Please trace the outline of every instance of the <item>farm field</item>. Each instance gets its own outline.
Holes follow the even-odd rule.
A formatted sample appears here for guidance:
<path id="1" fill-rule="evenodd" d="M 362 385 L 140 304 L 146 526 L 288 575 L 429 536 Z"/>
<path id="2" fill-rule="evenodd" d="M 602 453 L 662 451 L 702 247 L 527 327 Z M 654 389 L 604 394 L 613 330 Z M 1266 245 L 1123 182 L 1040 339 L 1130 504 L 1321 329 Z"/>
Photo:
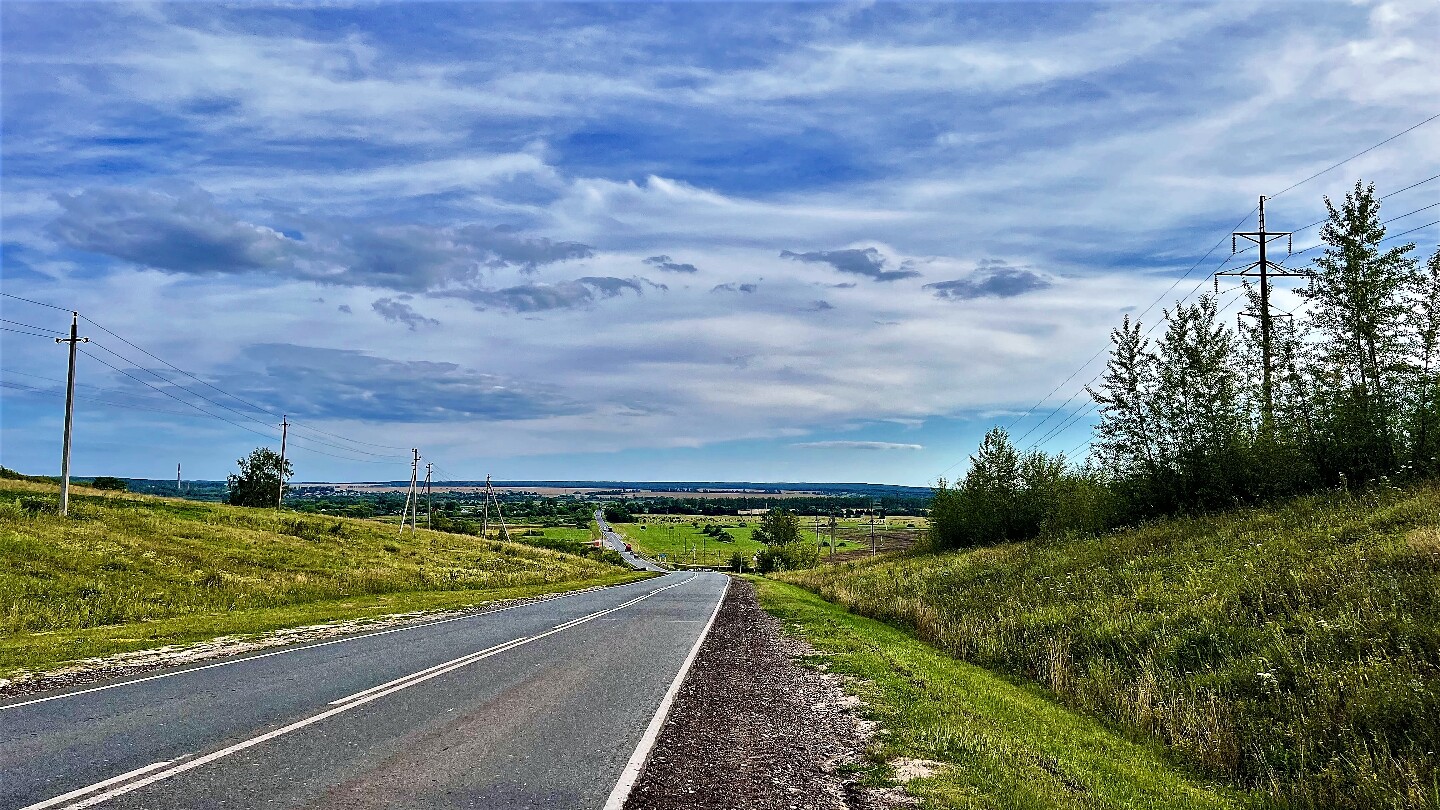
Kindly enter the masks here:
<path id="1" fill-rule="evenodd" d="M 739 553 L 747 559 L 767 547 L 752 538 L 759 516 L 727 517 L 665 515 L 646 515 L 641 522 L 616 524 L 615 528 L 641 553 L 657 559 L 662 555 L 672 563 L 692 565 L 725 566 L 734 554 Z M 838 521 L 835 553 L 869 550 L 868 539 L 855 539 L 854 521 Z M 829 544 L 828 530 L 823 530 L 817 540 L 812 521 L 801 520 L 801 541 Z M 715 526 L 729 534 L 734 541 L 722 541 L 704 531 L 705 526 Z M 828 551 L 828 545 L 822 545 L 822 559 Z"/>
<path id="2" fill-rule="evenodd" d="M 464 608 L 498 600 L 635 580 L 645 577 L 590 556 L 421 529 L 413 536 L 385 523 L 73 488 L 69 519 L 57 516 L 58 486 L 8 479 L 0 482 L 0 677 L 21 670 L 39 670 L 77 659 L 238 634 L 419 610 Z"/>
<path id="3" fill-rule="evenodd" d="M 1383 488 L 1361 494 L 1329 493 L 1265 508 L 1162 522 L 1099 537 L 1018 543 L 935 554 L 892 555 L 777 575 L 855 612 L 912 632 L 955 658 L 1042 688 L 1061 704 L 1161 744 L 1193 771 L 1263 797 L 1258 806 L 1293 808 L 1440 808 L 1440 548 L 1440 485 L 1406 489 Z"/>

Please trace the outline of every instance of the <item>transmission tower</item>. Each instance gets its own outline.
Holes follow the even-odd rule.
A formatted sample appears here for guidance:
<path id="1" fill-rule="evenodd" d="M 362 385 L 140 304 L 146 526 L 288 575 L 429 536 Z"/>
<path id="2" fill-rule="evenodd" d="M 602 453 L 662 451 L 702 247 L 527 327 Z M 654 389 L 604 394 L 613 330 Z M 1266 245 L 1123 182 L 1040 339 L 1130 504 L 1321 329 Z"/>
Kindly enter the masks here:
<path id="1" fill-rule="evenodd" d="M 1272 278 L 1309 275 L 1304 271 L 1294 271 L 1268 259 L 1268 244 L 1281 238 L 1287 240 L 1287 256 L 1293 251 L 1293 233 L 1266 231 L 1265 208 L 1266 197 L 1260 196 L 1258 212 L 1258 230 L 1254 232 L 1233 232 L 1232 237 L 1232 256 L 1237 252 L 1238 240 L 1243 239 L 1258 246 L 1258 260 L 1242 269 L 1215 273 L 1217 285 L 1219 276 L 1235 276 L 1259 279 L 1260 297 L 1258 312 L 1253 309 L 1242 312 L 1242 316 L 1257 318 L 1260 326 L 1262 362 L 1262 420 L 1267 429 L 1273 422 L 1274 411 L 1272 383 L 1273 349 L 1273 316 L 1270 305 L 1270 284 Z"/>

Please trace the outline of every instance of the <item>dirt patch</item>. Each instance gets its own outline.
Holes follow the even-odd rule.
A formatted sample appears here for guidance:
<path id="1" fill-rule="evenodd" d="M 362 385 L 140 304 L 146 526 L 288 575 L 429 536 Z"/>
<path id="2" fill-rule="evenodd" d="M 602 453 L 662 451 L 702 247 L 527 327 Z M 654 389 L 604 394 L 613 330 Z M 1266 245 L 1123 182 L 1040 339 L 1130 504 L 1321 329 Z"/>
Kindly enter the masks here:
<path id="1" fill-rule="evenodd" d="M 891 792 L 861 788 L 846 766 L 862 762 L 866 739 L 865 726 L 852 711 L 855 702 L 844 694 L 837 677 L 803 667 L 795 659 L 815 651 L 782 633 L 779 621 L 759 608 L 751 582 L 735 580 L 683 685 L 642 774 L 625 805 L 626 810 L 836 810 L 893 806 Z"/>
<path id="2" fill-rule="evenodd" d="M 82 659 L 58 669 L 39 672 L 20 672 L 0 680 L 0 699 L 4 699 L 83 686 L 155 672 L 159 670 L 197 664 L 273 648 L 319 642 L 350 635 L 485 613 L 519 605 L 532 603 L 602 588 L 588 588 L 543 596 L 489 602 L 479 607 L 454 610 L 419 611 L 298 627 L 245 636 L 224 636 L 206 641 L 162 647 L 96 658 Z"/>

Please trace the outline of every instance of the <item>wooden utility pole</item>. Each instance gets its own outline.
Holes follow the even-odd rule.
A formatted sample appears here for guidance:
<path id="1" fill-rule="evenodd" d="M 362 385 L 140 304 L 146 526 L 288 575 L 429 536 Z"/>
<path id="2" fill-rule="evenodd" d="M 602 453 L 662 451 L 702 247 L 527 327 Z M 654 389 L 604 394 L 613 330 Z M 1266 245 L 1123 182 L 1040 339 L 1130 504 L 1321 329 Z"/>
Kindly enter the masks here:
<path id="1" fill-rule="evenodd" d="M 76 370 L 77 344 L 90 342 L 88 337 L 82 338 L 78 336 L 78 312 L 72 312 L 72 323 L 69 338 L 55 338 L 56 343 L 69 343 L 69 353 L 61 472 L 61 485 L 59 515 L 68 516 L 70 465 L 72 442 L 73 410 Z"/>
<path id="2" fill-rule="evenodd" d="M 418 449 L 412 448 L 412 473 L 405 503 L 402 513 L 400 525 L 400 535 L 403 536 L 404 529 L 413 503 L 418 500 L 416 489 L 418 470 L 418 462 L 420 457 Z M 412 534 L 415 532 L 412 527 Z"/>
<path id="3" fill-rule="evenodd" d="M 834 512 L 832 510 L 829 517 L 830 557 L 833 559 L 835 552 L 836 520 Z"/>
<path id="4" fill-rule="evenodd" d="M 432 496 L 432 490 L 431 488 L 433 463 L 427 463 L 427 473 L 425 481 L 425 487 L 427 499 L 427 530 L 431 528 Z"/>
<path id="5" fill-rule="evenodd" d="M 872 556 L 875 556 L 877 552 L 877 547 L 874 527 L 875 511 L 875 505 L 872 501 L 869 518 L 869 527 L 870 539 L 872 547 Z"/>
<path id="6" fill-rule="evenodd" d="M 282 415 L 282 441 L 280 453 L 280 460 L 278 473 L 279 477 L 279 490 L 276 508 L 278 510 L 282 507 L 284 494 L 285 482 L 285 471 L 286 443 L 288 435 L 288 415 Z"/>
<path id="7" fill-rule="evenodd" d="M 1273 354 L 1273 318 L 1270 305 L 1270 284 L 1273 277 L 1304 276 L 1308 274 L 1303 271 L 1293 271 L 1268 260 L 1268 244 L 1283 237 L 1287 239 L 1287 256 L 1293 249 L 1293 232 L 1271 232 L 1266 230 L 1265 209 L 1266 198 L 1262 195 L 1259 199 L 1258 220 L 1258 232 L 1233 232 L 1232 237 L 1232 255 L 1236 252 L 1238 239 L 1243 239 L 1258 246 L 1259 255 L 1257 261 L 1240 270 L 1215 273 L 1218 290 L 1218 276 L 1258 277 L 1260 282 L 1260 298 L 1258 311 L 1248 310 L 1240 314 L 1258 319 L 1261 333 L 1262 373 L 1262 423 L 1267 430 L 1272 426 L 1274 413 L 1272 380 Z"/>

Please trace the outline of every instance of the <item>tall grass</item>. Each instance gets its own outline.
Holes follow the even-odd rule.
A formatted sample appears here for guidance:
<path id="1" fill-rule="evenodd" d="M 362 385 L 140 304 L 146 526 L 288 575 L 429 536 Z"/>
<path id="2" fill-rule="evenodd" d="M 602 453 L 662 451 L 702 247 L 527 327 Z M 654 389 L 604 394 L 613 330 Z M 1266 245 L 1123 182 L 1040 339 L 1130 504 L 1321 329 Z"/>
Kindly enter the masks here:
<path id="1" fill-rule="evenodd" d="M 0 673 L 27 659 L 24 638 L 88 629 L 286 607 L 399 593 L 503 590 L 614 577 L 621 569 L 585 556 L 423 530 L 400 538 L 398 528 L 368 521 L 298 514 L 76 489 L 68 519 L 57 515 L 58 490 L 53 485 L 4 480 L 0 485 L 0 661 Z"/>
<path id="2" fill-rule="evenodd" d="M 1287 808 L 1440 808 L 1440 486 L 1311 497 L 1273 508 L 1160 523 L 1094 538 L 1006 545 L 968 551 L 889 558 L 793 573 L 782 576 L 865 615 L 902 626 L 964 660 L 1048 687 L 1065 703 L 1164 742 L 1199 771 L 1266 794 L 1269 806 Z"/>

